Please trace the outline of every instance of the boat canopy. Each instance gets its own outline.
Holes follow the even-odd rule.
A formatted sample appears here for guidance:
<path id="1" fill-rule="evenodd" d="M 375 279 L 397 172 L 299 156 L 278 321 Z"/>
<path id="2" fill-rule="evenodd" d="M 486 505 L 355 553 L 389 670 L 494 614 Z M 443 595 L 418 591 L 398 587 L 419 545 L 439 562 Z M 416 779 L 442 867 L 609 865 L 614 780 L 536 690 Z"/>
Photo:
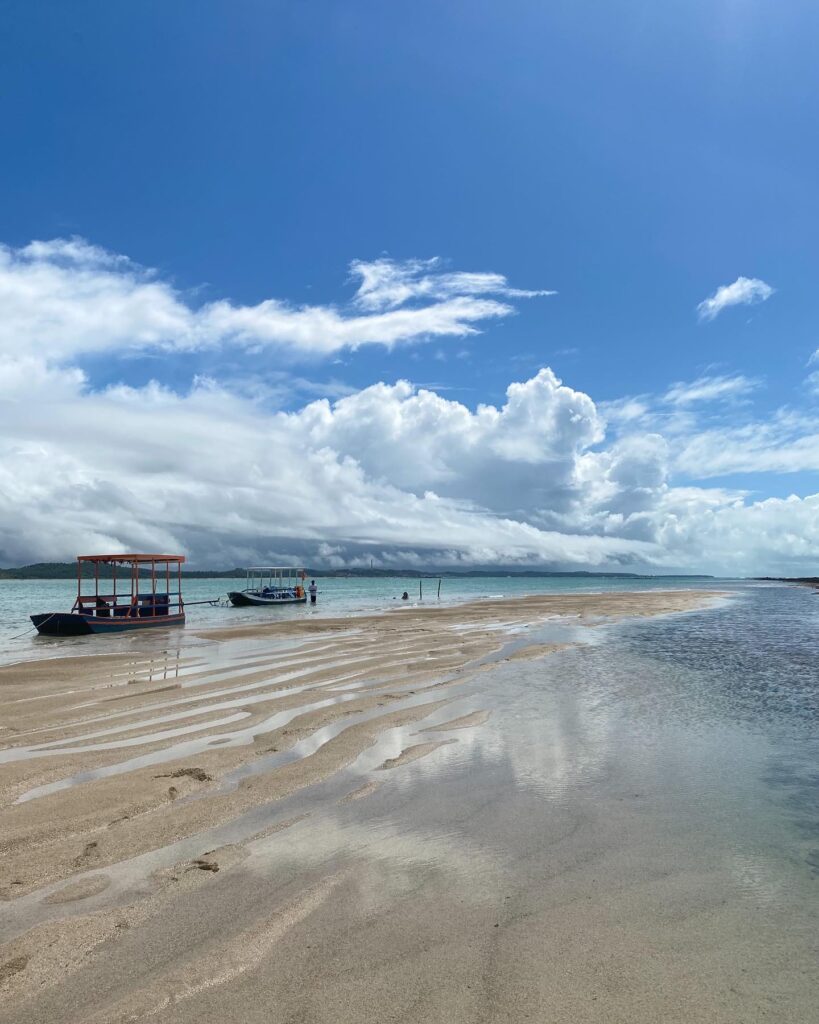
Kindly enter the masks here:
<path id="1" fill-rule="evenodd" d="M 121 563 L 141 563 L 156 562 L 181 564 L 185 562 L 185 556 L 181 555 L 155 554 L 132 554 L 112 554 L 82 555 L 78 556 L 78 562 L 96 562 Z"/>
<path id="2" fill-rule="evenodd" d="M 257 566 L 248 568 L 247 572 L 271 572 L 275 574 L 281 573 L 284 574 L 296 574 L 306 576 L 306 571 L 303 567 L 283 566 Z"/>
<path id="3" fill-rule="evenodd" d="M 178 616 L 184 613 L 181 572 L 185 559 L 184 555 L 136 553 L 82 555 L 77 558 L 77 595 L 72 611 L 103 617 L 146 618 Z M 84 571 L 85 566 L 93 566 L 93 573 Z M 105 567 L 110 567 L 110 572 L 105 572 Z"/>
<path id="4" fill-rule="evenodd" d="M 293 586 L 295 581 L 303 581 L 306 576 L 306 571 L 303 567 L 283 566 L 256 566 L 247 568 L 247 584 L 249 589 L 255 589 L 254 584 L 260 588 L 265 586 L 275 588 L 287 588 Z"/>

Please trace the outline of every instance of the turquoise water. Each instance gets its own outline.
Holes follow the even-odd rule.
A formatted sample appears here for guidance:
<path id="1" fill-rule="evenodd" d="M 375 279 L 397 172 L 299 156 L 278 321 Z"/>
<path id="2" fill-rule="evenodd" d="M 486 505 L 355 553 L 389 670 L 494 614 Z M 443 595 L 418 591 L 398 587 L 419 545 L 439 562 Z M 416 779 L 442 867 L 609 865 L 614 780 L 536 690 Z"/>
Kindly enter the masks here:
<path id="1" fill-rule="evenodd" d="M 316 578 L 320 590 L 316 607 L 297 605 L 278 608 L 235 608 L 226 604 L 227 591 L 244 589 L 245 579 L 188 579 L 183 583 L 188 626 L 214 627 L 247 622 L 300 618 L 306 615 L 343 616 L 403 607 L 532 594 L 694 588 L 725 589 L 727 580 L 693 579 L 689 577 L 634 580 L 608 577 L 532 578 L 502 576 L 477 578 L 442 578 L 439 598 L 437 578 L 420 580 L 399 576 L 385 578 Z M 72 580 L 0 581 L 0 663 L 70 654 L 120 650 L 128 643 L 124 636 L 50 639 L 39 637 L 30 629 L 29 614 L 70 610 L 76 593 L 76 582 Z M 221 605 L 214 606 L 195 602 L 221 598 Z M 409 602 L 400 601 L 404 590 L 409 593 Z"/>

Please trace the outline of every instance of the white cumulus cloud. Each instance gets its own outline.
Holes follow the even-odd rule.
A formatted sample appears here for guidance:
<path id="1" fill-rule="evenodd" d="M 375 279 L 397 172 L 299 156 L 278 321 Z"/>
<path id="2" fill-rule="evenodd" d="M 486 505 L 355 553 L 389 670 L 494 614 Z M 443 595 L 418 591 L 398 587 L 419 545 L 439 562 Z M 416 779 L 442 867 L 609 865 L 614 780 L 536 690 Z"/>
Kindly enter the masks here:
<path id="1" fill-rule="evenodd" d="M 440 564 L 550 563 L 591 566 L 652 557 L 654 545 L 626 537 L 593 535 L 535 525 L 521 513 L 534 502 L 549 506 L 564 503 L 576 455 L 597 436 L 596 414 L 589 398 L 562 386 L 550 372 L 511 388 L 502 408 L 485 407 L 475 411 L 404 383 L 374 386 L 331 404 L 321 400 L 292 413 L 269 413 L 258 403 L 205 380 L 184 396 L 156 384 L 138 389 L 120 386 L 93 393 L 75 371 L 49 371 L 28 361 L 20 368 L 3 365 L 0 392 L 16 396 L 0 403 L 0 547 L 3 562 L 72 557 L 80 549 L 159 546 L 186 551 L 195 562 L 228 565 L 295 552 L 314 558 L 329 545 L 349 562 L 374 555 L 384 564 L 406 564 L 408 558 Z M 482 503 L 466 495 L 484 474 L 497 480 L 496 489 L 484 484 Z M 475 461 L 457 474 L 458 455 L 472 451 Z M 543 474 L 538 484 L 526 483 L 520 466 Z M 527 485 L 524 491 L 508 492 L 510 482 Z M 60 530 L 54 530 L 54 509 L 59 509 Z M 406 464 L 416 447 L 423 455 Z"/>
<path id="2" fill-rule="evenodd" d="M 710 321 L 716 318 L 725 308 L 736 305 L 751 305 L 760 303 L 765 301 L 773 295 L 774 289 L 761 279 L 741 277 L 736 279 L 732 284 L 720 286 L 713 295 L 702 301 L 697 308 L 700 320 Z"/>
<path id="3" fill-rule="evenodd" d="M 606 444 L 602 418 L 590 397 L 565 385 L 549 369 L 509 386 L 503 404 L 472 407 L 402 381 L 377 384 L 332 401 L 319 399 L 291 412 L 270 412 L 262 400 L 203 379 L 184 395 L 155 383 L 138 389 L 121 385 L 94 392 L 78 369 L 50 367 L 32 356 L 0 364 L 0 563 L 71 559 L 80 550 L 158 547 L 183 551 L 198 565 L 223 566 L 292 559 L 336 565 L 377 564 L 388 566 L 543 566 L 565 568 L 678 568 L 733 572 L 805 571 L 819 555 L 819 497 L 751 502 L 745 494 L 720 488 L 672 486 L 672 447 L 660 433 L 640 433 Z"/>

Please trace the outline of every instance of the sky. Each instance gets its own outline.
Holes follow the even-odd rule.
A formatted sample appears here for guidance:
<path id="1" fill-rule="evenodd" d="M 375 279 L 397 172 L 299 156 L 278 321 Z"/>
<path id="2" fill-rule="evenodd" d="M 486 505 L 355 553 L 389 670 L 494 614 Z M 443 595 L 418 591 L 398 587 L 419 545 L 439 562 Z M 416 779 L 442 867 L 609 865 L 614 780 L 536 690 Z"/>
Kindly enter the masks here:
<path id="1" fill-rule="evenodd" d="M 0 565 L 73 559 L 76 554 L 130 549 L 183 552 L 196 568 L 297 561 L 314 567 L 517 568 L 819 575 L 819 261 L 818 6 L 808 0 L 640 0 L 451 0 L 290 0 L 1 1 L 0 22 Z"/>

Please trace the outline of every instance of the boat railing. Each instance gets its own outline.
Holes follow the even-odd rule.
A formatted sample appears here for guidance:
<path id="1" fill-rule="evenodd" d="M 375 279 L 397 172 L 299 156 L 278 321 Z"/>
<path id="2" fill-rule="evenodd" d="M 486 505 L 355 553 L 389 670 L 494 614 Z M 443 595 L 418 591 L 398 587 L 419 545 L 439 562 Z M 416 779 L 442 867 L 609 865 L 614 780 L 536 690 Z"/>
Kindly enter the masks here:
<path id="1" fill-rule="evenodd" d="M 136 595 L 124 593 L 119 594 L 105 593 L 78 596 L 73 609 L 87 615 L 93 615 L 99 618 L 118 617 L 150 617 L 181 613 L 185 609 L 179 592 L 157 592 L 137 593 Z"/>

